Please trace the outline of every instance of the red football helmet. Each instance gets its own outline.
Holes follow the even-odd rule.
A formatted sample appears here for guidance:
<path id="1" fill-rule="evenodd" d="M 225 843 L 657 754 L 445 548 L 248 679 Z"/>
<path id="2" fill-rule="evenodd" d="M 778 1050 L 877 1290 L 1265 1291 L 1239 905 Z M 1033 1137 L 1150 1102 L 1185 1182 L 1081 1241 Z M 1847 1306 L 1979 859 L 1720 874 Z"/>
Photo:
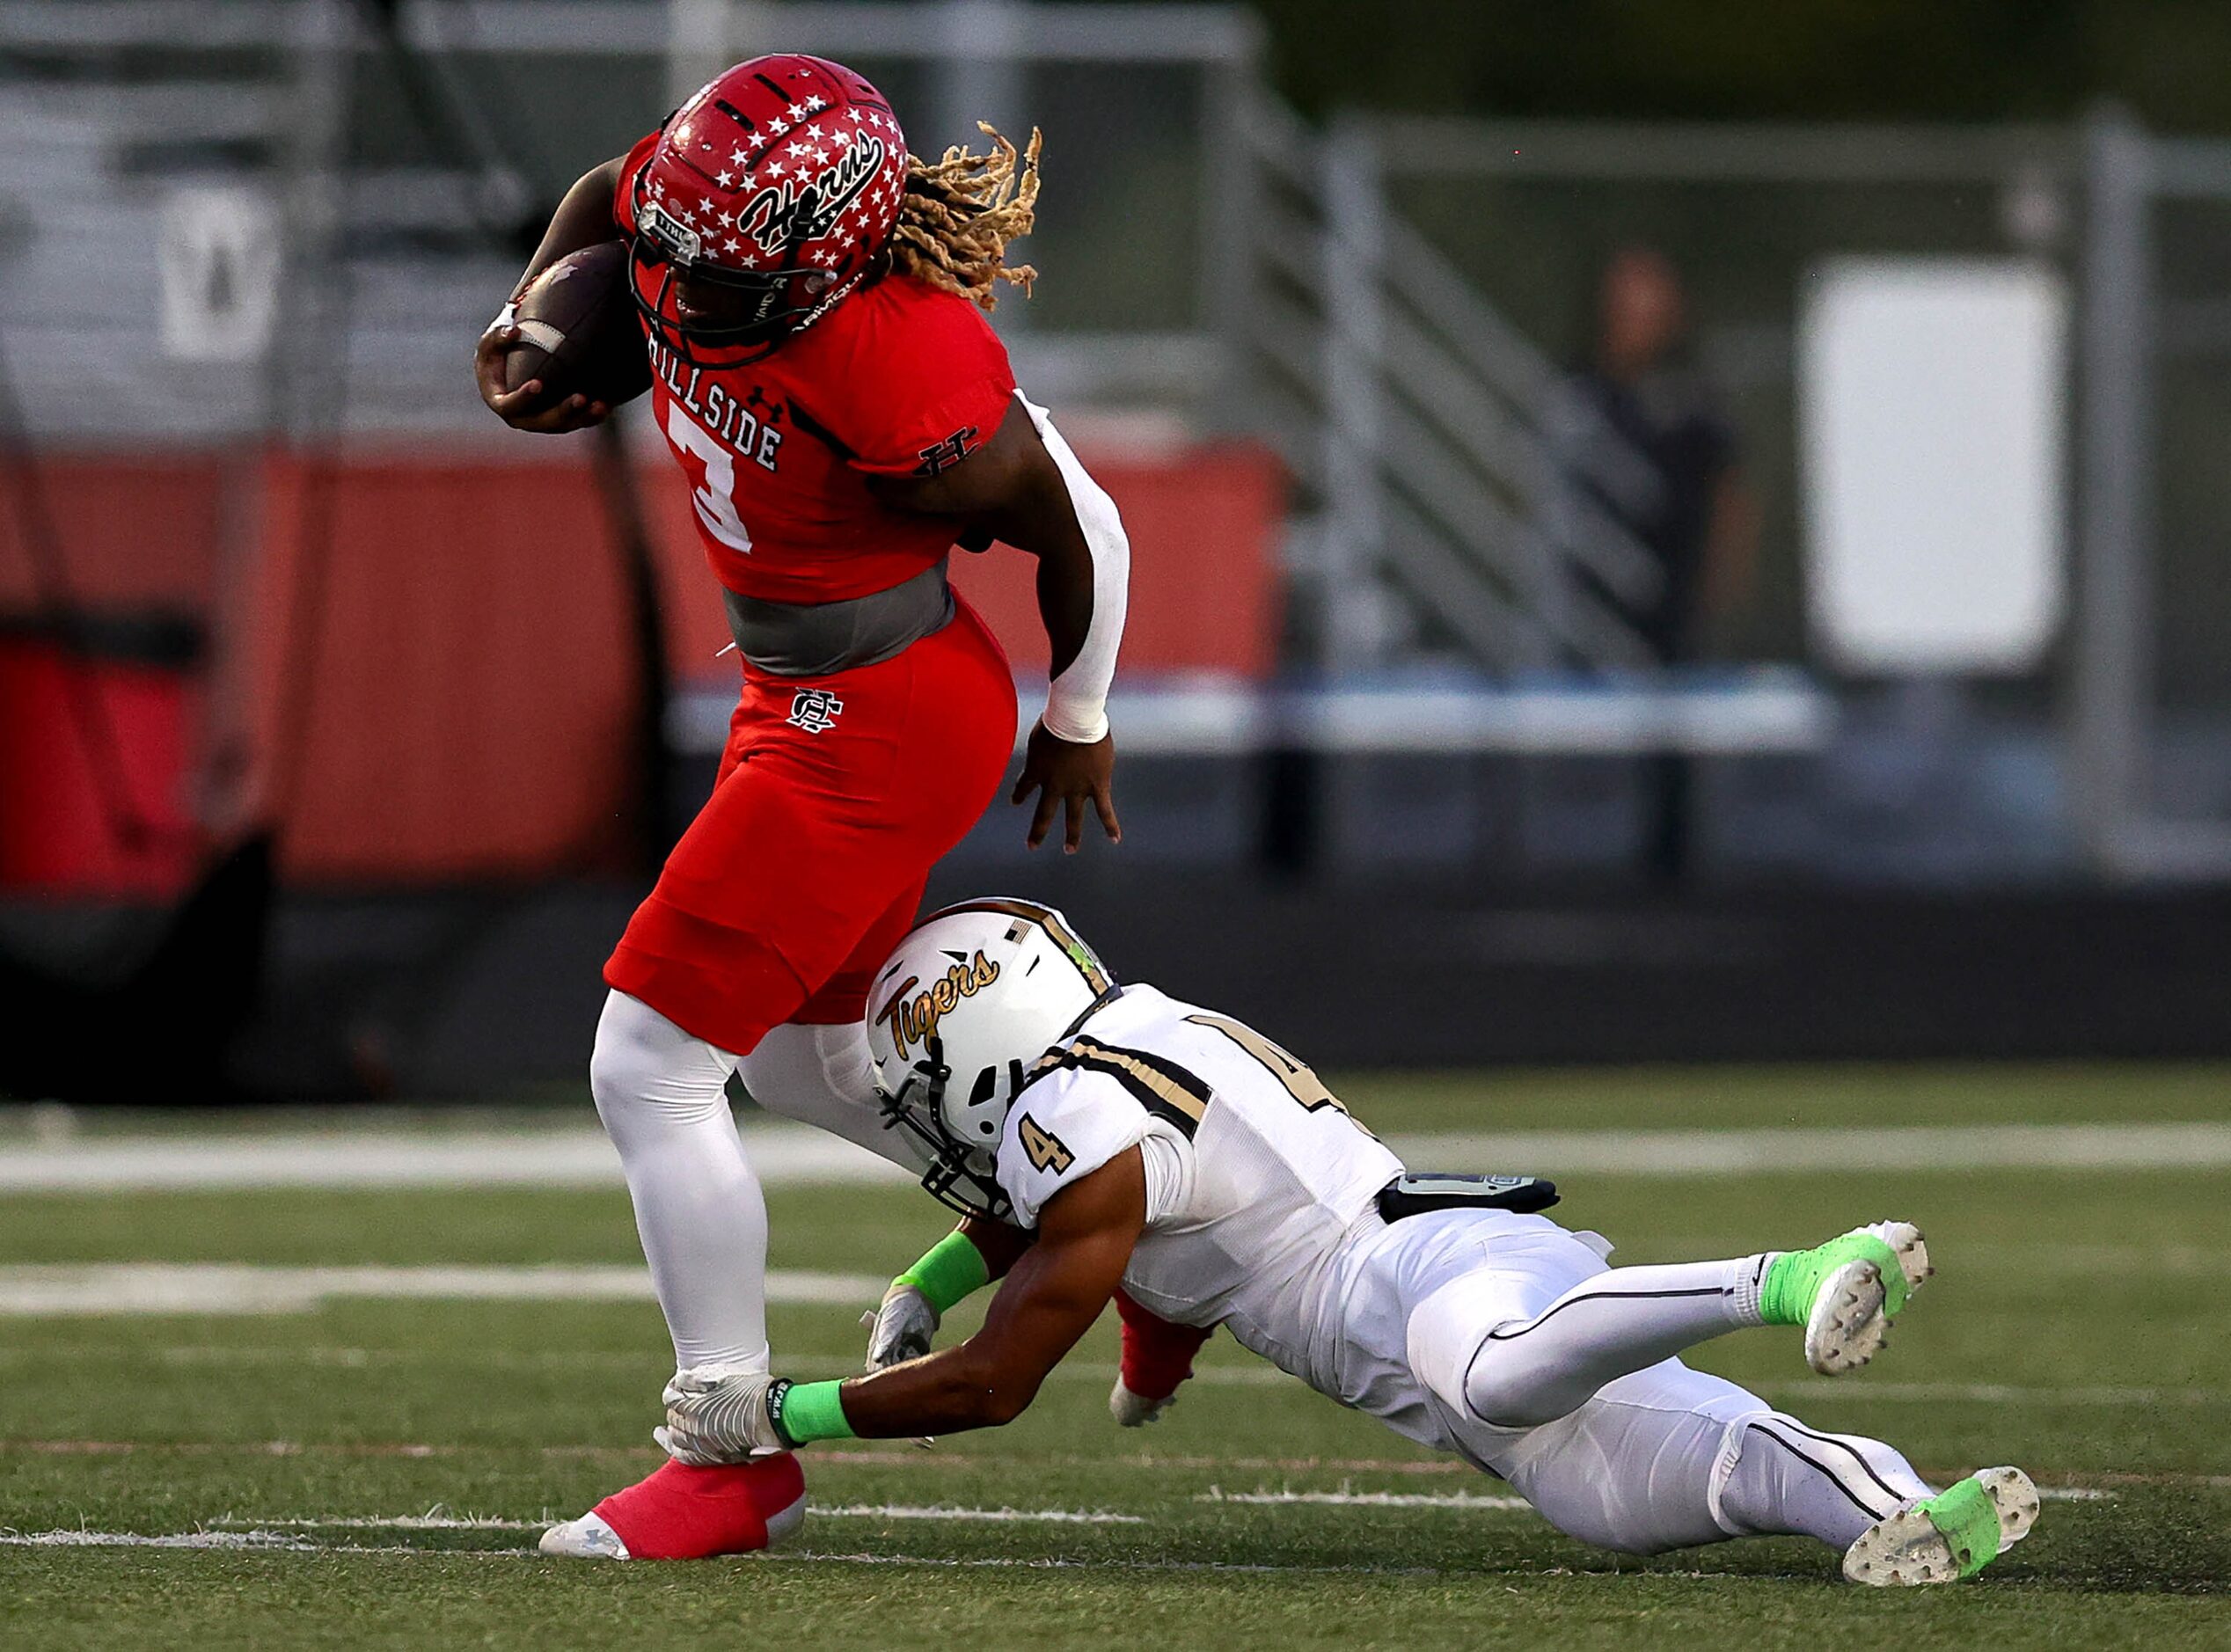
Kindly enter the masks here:
<path id="1" fill-rule="evenodd" d="M 827 311 L 866 277 L 891 234 L 905 184 L 908 151 L 899 122 L 872 84 L 840 64 L 808 55 L 780 55 L 754 58 L 725 71 L 676 110 L 632 184 L 636 301 L 655 336 L 688 360 L 697 349 L 719 351 L 721 364 L 759 359 Z"/>

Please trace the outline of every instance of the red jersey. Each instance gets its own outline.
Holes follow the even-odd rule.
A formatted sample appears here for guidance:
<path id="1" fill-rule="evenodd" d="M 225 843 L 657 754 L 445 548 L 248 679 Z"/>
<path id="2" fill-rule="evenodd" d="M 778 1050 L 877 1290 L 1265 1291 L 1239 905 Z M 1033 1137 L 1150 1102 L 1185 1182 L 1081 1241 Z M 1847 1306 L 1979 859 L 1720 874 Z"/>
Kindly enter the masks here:
<path id="1" fill-rule="evenodd" d="M 867 477 L 931 474 L 991 438 L 1012 402 L 1016 386 L 1004 346 L 970 302 L 895 274 L 854 291 L 768 357 L 746 366 L 692 367 L 651 340 L 653 414 L 691 486 L 697 524 L 716 579 L 737 594 L 780 602 L 817 603 L 863 596 L 894 587 L 937 562 L 955 540 L 951 522 L 888 508 L 869 493 Z M 632 184 L 659 136 L 654 133 L 630 150 L 618 181 L 614 216 L 623 233 L 633 234 Z"/>

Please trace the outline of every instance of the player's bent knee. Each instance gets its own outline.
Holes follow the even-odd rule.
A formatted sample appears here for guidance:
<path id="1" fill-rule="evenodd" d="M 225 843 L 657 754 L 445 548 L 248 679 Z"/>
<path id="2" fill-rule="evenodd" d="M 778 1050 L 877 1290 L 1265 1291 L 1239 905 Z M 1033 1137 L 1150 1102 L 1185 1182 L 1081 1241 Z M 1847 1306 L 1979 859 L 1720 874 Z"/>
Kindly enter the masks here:
<path id="1" fill-rule="evenodd" d="M 748 1091 L 767 1110 L 812 1123 L 823 1123 L 822 1113 L 832 1108 L 842 1112 L 876 1111 L 874 1065 L 865 1032 L 857 1021 L 840 1024 L 790 1023 L 772 1028 L 739 1064 L 738 1071 Z"/>
<path id="2" fill-rule="evenodd" d="M 1590 1397 L 1589 1388 L 1547 1381 L 1536 1361 L 1500 1348 L 1477 1317 L 1434 1311 L 1437 1305 L 1430 1298 L 1408 1321 L 1408 1342 L 1411 1371 L 1447 1407 L 1498 1429 L 1524 1429 L 1540 1426 L 1570 1414 Z"/>
<path id="3" fill-rule="evenodd" d="M 1560 1531 L 1609 1551 L 1643 1555 L 1720 1540 L 1736 1532 L 1719 1515 L 1718 1490 L 1725 1477 L 1729 1422 L 1714 1410 L 1693 1412 L 1598 1399 L 1526 1436 L 1510 1457 L 1496 1463 L 1497 1471 Z"/>
<path id="4" fill-rule="evenodd" d="M 1459 1368 L 1441 1360 L 1445 1371 L 1453 1370 L 1454 1381 L 1443 1398 L 1478 1421 L 1502 1429 L 1537 1429 L 1569 1415 L 1588 1402 L 1599 1385 L 1591 1375 L 1576 1368 L 1548 1338 L 1528 1341 L 1522 1324 L 1481 1333 Z"/>
<path id="5" fill-rule="evenodd" d="M 694 1119 L 713 1107 L 726 1108 L 724 1085 L 728 1070 L 719 1053 L 639 1000 L 616 990 L 609 993 L 592 1049 L 589 1070 L 591 1094 L 608 1133 L 617 1137 L 638 1121 L 652 1118 Z"/>

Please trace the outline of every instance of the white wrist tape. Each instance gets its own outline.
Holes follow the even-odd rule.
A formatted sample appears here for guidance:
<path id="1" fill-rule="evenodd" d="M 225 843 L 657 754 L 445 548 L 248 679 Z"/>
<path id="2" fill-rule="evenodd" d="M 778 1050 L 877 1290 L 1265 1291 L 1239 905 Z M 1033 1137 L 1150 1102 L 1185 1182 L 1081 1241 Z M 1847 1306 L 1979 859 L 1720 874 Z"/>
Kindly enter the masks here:
<path id="1" fill-rule="evenodd" d="M 1076 743 L 1094 744 L 1109 734 L 1105 702 L 1114 675 L 1127 611 L 1130 547 L 1115 501 L 1086 473 L 1044 409 L 1017 391 L 1018 397 L 1061 473 L 1093 563 L 1093 610 L 1086 638 L 1077 655 L 1050 684 L 1042 724 L 1055 737 Z"/>

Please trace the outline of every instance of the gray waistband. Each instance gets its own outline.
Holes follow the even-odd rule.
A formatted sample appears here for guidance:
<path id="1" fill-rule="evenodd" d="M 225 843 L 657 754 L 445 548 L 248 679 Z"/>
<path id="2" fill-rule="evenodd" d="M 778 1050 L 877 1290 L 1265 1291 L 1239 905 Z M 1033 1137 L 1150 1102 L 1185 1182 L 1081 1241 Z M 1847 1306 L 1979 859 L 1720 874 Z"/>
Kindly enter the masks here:
<path id="1" fill-rule="evenodd" d="M 914 642 L 941 629 L 954 617 L 954 600 L 947 581 L 946 559 L 896 586 L 867 596 L 821 604 L 786 603 L 722 592 L 731 632 L 743 657 L 756 669 L 778 676 L 815 676 L 874 664 L 894 657 Z"/>

